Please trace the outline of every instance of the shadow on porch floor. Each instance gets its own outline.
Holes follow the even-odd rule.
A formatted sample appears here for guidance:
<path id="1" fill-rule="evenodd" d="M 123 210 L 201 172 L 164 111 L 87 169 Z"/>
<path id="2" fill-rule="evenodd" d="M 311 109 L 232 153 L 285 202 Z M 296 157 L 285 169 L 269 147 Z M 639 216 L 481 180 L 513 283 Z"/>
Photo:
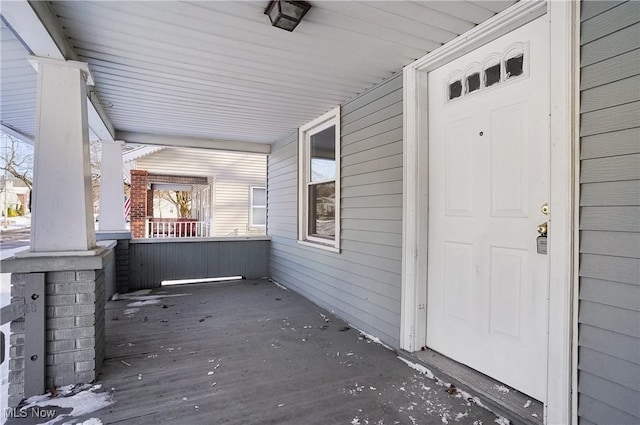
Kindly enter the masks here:
<path id="1" fill-rule="evenodd" d="M 372 342 L 342 321 L 295 293 L 284 290 L 265 280 L 164 287 L 147 294 L 165 296 L 154 301 L 129 299 L 108 302 L 106 313 L 106 357 L 98 383 L 111 393 L 115 402 L 107 408 L 74 418 L 65 418 L 62 422 L 80 423 L 90 418 L 98 418 L 105 424 L 119 423 L 148 425 L 156 423 L 189 424 L 433 424 L 452 423 L 484 425 L 494 423 L 496 416 L 458 394 L 449 394 L 445 388 L 401 362 L 394 352 Z"/>

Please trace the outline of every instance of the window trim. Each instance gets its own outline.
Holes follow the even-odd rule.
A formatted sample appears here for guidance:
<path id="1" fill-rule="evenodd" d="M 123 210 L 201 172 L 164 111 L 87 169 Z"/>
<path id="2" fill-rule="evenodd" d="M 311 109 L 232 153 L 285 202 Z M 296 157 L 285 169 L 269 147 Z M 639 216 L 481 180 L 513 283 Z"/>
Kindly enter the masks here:
<path id="1" fill-rule="evenodd" d="M 250 188 L 249 216 L 249 226 L 252 228 L 266 228 L 266 209 L 267 211 L 266 203 L 267 191 L 265 186 L 251 185 Z M 254 206 L 254 189 L 263 189 L 265 192 L 265 206 Z M 264 209 L 265 213 L 265 224 L 254 224 L 253 220 L 254 216 L 253 212 L 254 208 L 259 208 Z"/>
<path id="2" fill-rule="evenodd" d="M 298 186 L 298 244 L 310 246 L 340 253 L 341 227 L 340 201 L 341 185 L 340 166 L 341 138 L 340 108 L 339 106 L 299 128 L 298 141 L 298 157 L 299 161 Z M 335 181 L 335 235 L 334 240 L 315 237 L 308 234 L 309 216 L 308 192 L 310 168 L 310 157 L 309 140 L 310 136 L 323 130 L 335 124 L 335 178 L 328 181 Z"/>

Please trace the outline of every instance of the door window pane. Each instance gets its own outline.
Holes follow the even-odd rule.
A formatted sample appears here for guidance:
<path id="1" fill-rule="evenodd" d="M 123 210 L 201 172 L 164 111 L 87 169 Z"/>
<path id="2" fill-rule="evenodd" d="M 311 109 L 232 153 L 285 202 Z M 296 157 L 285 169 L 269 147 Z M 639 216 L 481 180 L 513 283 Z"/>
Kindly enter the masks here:
<path id="1" fill-rule="evenodd" d="M 511 58 L 506 61 L 506 72 L 507 78 L 523 75 L 523 60 L 524 58 L 523 53 L 519 55 Z"/>
<path id="2" fill-rule="evenodd" d="M 474 73 L 467 77 L 467 93 L 470 93 L 480 89 L 480 74 L 478 73 Z"/>
<path id="3" fill-rule="evenodd" d="M 496 64 L 485 69 L 485 82 L 487 88 L 499 82 L 501 77 L 501 69 L 500 64 Z"/>
<path id="4" fill-rule="evenodd" d="M 450 84 L 449 85 L 449 100 L 454 99 L 460 97 L 462 93 L 462 82 L 460 81 L 456 81 Z"/>

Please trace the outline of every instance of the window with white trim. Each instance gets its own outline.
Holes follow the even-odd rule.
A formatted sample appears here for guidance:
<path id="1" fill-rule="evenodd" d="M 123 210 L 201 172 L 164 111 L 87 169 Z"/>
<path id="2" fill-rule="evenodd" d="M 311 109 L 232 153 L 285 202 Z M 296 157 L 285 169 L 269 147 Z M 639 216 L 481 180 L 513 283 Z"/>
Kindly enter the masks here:
<path id="1" fill-rule="evenodd" d="M 266 227 L 266 188 L 264 187 L 251 186 L 250 199 L 250 227 Z"/>
<path id="2" fill-rule="evenodd" d="M 299 135 L 299 239 L 300 243 L 309 243 L 325 249 L 338 250 L 340 241 L 340 108 L 338 107 L 300 128 Z"/>

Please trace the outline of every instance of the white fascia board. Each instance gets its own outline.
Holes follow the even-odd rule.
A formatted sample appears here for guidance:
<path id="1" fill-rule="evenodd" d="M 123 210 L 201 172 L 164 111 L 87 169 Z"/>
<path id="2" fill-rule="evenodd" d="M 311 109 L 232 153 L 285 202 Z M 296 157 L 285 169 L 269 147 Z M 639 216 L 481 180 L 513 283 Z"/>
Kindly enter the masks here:
<path id="1" fill-rule="evenodd" d="M 268 144 L 238 141 L 210 138 L 187 137 L 135 132 L 120 131 L 116 131 L 116 139 L 123 140 L 128 143 L 139 143 L 149 145 L 155 145 L 177 147 L 183 147 L 218 150 L 236 152 L 240 152 L 264 154 L 269 154 L 272 146 Z"/>
<path id="2" fill-rule="evenodd" d="M 163 146 L 140 146 L 140 147 L 127 152 L 123 154 L 123 163 L 127 163 L 148 155 L 155 152 L 166 148 Z"/>
<path id="3" fill-rule="evenodd" d="M 63 31 L 46 2 L 34 1 L 30 2 L 24 1 L 5 1 L 2 5 L 2 15 L 12 31 L 21 42 L 30 54 L 42 58 L 77 61 L 78 58 L 73 49 L 67 41 Z M 88 114 L 88 122 L 93 132 L 103 140 L 113 141 L 114 128 L 98 101 L 89 96 L 89 100 L 87 104 Z"/>

